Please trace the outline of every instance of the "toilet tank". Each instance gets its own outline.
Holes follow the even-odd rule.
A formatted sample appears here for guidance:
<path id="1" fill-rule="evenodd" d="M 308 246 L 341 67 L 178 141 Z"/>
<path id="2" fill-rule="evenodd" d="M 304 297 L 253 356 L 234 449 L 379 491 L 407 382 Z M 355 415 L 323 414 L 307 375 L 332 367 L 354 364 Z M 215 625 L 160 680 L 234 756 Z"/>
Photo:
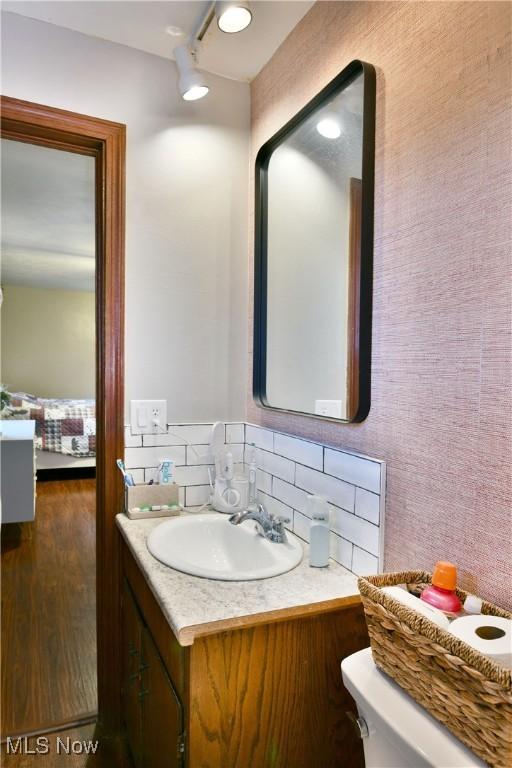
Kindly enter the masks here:
<path id="1" fill-rule="evenodd" d="M 486 764 L 477 757 L 385 674 L 376 667 L 372 658 L 371 649 L 367 648 L 344 659 L 341 665 L 344 684 L 356 702 L 359 715 L 365 722 L 368 732 L 363 737 L 365 764 L 366 768 L 442 768 L 486 768 Z"/>

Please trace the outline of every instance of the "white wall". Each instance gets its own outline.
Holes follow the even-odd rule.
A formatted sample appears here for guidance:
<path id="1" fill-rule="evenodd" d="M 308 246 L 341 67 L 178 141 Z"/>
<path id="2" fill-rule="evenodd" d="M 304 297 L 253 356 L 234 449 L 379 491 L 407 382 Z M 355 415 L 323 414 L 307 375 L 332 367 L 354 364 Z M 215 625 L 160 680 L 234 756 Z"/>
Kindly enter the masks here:
<path id="1" fill-rule="evenodd" d="M 1 310 L 1 370 L 2 382 L 6 384 L 10 391 L 23 391 L 41 397 L 74 398 L 93 398 L 95 391 L 95 294 L 91 292 L 12 285 L 3 285 L 4 297 Z"/>
<path id="2" fill-rule="evenodd" d="M 244 416 L 247 300 L 246 276 L 249 115 L 249 86 L 211 75 L 212 91 L 204 101 L 186 104 L 177 94 L 175 65 L 169 60 L 6 12 L 2 16 L 2 94 L 127 124 L 126 327 L 126 398 L 168 398 L 170 420 L 238 419 Z"/>

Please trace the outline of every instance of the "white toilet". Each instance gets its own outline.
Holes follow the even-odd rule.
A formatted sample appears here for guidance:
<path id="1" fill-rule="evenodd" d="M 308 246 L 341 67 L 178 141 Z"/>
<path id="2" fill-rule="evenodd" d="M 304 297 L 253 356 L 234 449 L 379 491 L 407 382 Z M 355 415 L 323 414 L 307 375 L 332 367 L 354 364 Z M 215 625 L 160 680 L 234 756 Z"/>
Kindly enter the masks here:
<path id="1" fill-rule="evenodd" d="M 344 659 L 341 665 L 344 684 L 356 702 L 359 715 L 357 722 L 363 741 L 366 768 L 485 768 L 486 764 L 477 757 L 443 726 L 431 716 L 402 689 L 374 665 L 371 649 L 367 648 Z"/>

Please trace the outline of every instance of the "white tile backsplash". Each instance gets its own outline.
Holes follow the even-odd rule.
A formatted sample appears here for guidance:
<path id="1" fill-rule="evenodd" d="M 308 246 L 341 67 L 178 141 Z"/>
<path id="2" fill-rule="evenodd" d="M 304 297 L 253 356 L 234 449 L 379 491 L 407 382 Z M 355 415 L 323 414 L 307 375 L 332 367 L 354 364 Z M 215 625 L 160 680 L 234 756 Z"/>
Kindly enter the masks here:
<path id="1" fill-rule="evenodd" d="M 209 485 L 209 476 L 208 471 L 212 469 L 207 466 L 175 466 L 175 480 L 178 485 L 184 486 Z"/>
<path id="2" fill-rule="evenodd" d="M 353 551 L 352 567 L 351 570 L 356 574 L 360 576 L 363 575 L 371 575 L 378 572 L 378 558 L 372 555 L 356 546 L 354 546 Z"/>
<path id="3" fill-rule="evenodd" d="M 256 448 L 255 452 L 257 468 L 262 470 L 272 475 L 293 483 L 295 476 L 295 463 L 287 459 L 261 449 Z"/>
<path id="4" fill-rule="evenodd" d="M 331 531 L 330 546 L 330 557 L 345 567 L 349 570 L 352 570 L 353 546 L 351 542 Z"/>
<path id="5" fill-rule="evenodd" d="M 267 494 L 262 492 L 259 493 L 260 500 L 264 505 L 267 511 L 276 516 L 289 519 L 293 523 L 293 509 L 287 505 Z"/>
<path id="6" fill-rule="evenodd" d="M 357 487 L 355 497 L 355 514 L 367 520 L 375 525 L 379 526 L 380 506 L 380 496 L 376 494 Z"/>
<path id="7" fill-rule="evenodd" d="M 244 450 L 245 446 L 243 444 L 231 443 L 226 443 L 226 450 L 232 454 L 233 460 L 235 464 L 244 462 Z"/>
<path id="8" fill-rule="evenodd" d="M 256 444 L 257 483 L 259 499 L 272 514 L 291 519 L 286 527 L 308 542 L 310 521 L 307 515 L 307 495 L 312 493 L 324 496 L 331 506 L 330 554 L 332 558 L 358 575 L 375 573 L 382 569 L 385 486 L 385 463 L 376 459 L 330 448 L 316 443 L 248 424 L 232 423 L 226 425 L 226 446 L 233 453 L 236 471 L 243 471 L 243 461 L 249 457 L 251 443 Z M 156 476 L 156 468 L 162 458 L 169 457 L 176 461 L 175 478 L 180 487 L 180 503 L 194 508 L 208 502 L 210 491 L 208 474 L 213 472 L 213 459 L 208 451 L 212 424 L 172 424 L 165 435 L 132 436 L 128 426 L 125 431 L 125 463 L 137 482 L 147 482 Z"/>
<path id="9" fill-rule="evenodd" d="M 214 465 L 214 460 L 213 455 L 210 453 L 209 445 L 186 445 L 186 465 Z"/>
<path id="10" fill-rule="evenodd" d="M 236 443 L 245 443 L 245 424 L 226 424 L 226 442 L 231 444 Z"/>
<path id="11" fill-rule="evenodd" d="M 198 486 L 187 486 L 185 489 L 185 505 L 188 507 L 196 507 L 208 503 L 210 496 L 210 485 L 200 485 Z"/>
<path id="12" fill-rule="evenodd" d="M 274 448 L 273 442 L 274 432 L 251 425 L 246 425 L 245 433 L 246 435 L 246 444 L 250 445 L 253 443 L 257 448 L 261 448 L 268 451 L 273 452 Z"/>
<path id="13" fill-rule="evenodd" d="M 303 490 L 284 481 L 279 478 L 274 477 L 272 481 L 272 495 L 286 504 L 306 515 L 307 513 L 307 498 L 308 494 Z"/>
<path id="14" fill-rule="evenodd" d="M 378 493 L 380 492 L 381 472 L 381 467 L 379 462 L 372 461 L 366 458 L 344 452 L 326 448 L 324 462 L 324 471 L 328 474 L 349 482 L 364 489 Z"/>
<path id="15" fill-rule="evenodd" d="M 297 465 L 296 470 L 296 485 L 309 493 L 320 495 L 324 497 L 329 502 L 343 508 L 350 512 L 354 512 L 355 498 L 355 488 L 353 485 L 312 469 Z"/>
<path id="16" fill-rule="evenodd" d="M 125 448 L 125 465 L 127 469 L 136 468 L 154 467 L 159 465 L 162 460 L 166 458 L 172 459 L 176 465 L 185 465 L 186 461 L 185 447 L 175 446 L 158 446 L 154 447 Z"/>
<path id="17" fill-rule="evenodd" d="M 272 494 L 272 487 L 273 477 L 268 473 L 258 469 L 257 476 L 257 489 L 264 492 L 268 494 Z"/>
<path id="18" fill-rule="evenodd" d="M 141 468 L 139 469 L 130 469 L 129 472 L 132 476 L 135 483 L 135 484 L 144 483 L 145 481 L 145 470 Z"/>
<path id="19" fill-rule="evenodd" d="M 168 430 L 166 434 L 148 435 L 144 435 L 144 445 L 150 446 L 153 445 L 184 445 L 188 444 L 205 445 L 209 445 L 212 423 L 208 424 L 190 424 L 186 425 L 176 424 L 168 425 Z"/>
<path id="20" fill-rule="evenodd" d="M 131 430 L 129 426 L 125 426 L 124 431 L 124 443 L 125 447 L 138 447 L 142 446 L 142 435 L 132 435 Z"/>
<path id="21" fill-rule="evenodd" d="M 274 437 L 274 452 L 301 464 L 305 465 L 314 469 L 323 470 L 323 447 L 318 444 L 302 440 L 282 434 L 276 433 Z"/>
<path id="22" fill-rule="evenodd" d="M 370 523 L 365 520 L 336 507 L 331 506 L 331 528 L 332 530 L 368 552 L 378 556 L 379 552 L 379 527 Z"/>
<path id="23" fill-rule="evenodd" d="M 141 438 L 145 447 L 160 446 L 181 445 L 185 445 L 184 441 L 178 439 L 162 433 L 163 434 L 147 435 L 143 435 Z"/>
<path id="24" fill-rule="evenodd" d="M 246 425 L 246 443 L 255 442 L 258 435 L 261 445 L 263 432 L 265 444 L 270 446 L 273 441 L 274 451 L 256 449 L 257 465 L 265 469 L 265 493 L 260 495 L 262 501 L 273 513 L 290 516 L 288 510 L 293 509 L 293 532 L 308 542 L 310 521 L 307 515 L 307 494 L 318 494 L 329 502 L 331 510 L 330 552 L 332 558 L 350 570 L 371 574 L 382 570 L 382 553 L 385 489 L 385 463 L 380 460 L 333 449 L 305 440 L 275 432 L 271 438 L 271 431 Z M 271 491 L 268 490 L 267 474 L 272 475 Z"/>
<path id="25" fill-rule="evenodd" d="M 152 481 L 157 483 L 158 479 L 158 467 L 150 467 L 143 470 L 144 474 L 144 478 L 143 482 L 148 483 Z"/>
<path id="26" fill-rule="evenodd" d="M 293 518 L 293 532 L 298 536 L 308 542 L 309 542 L 310 538 L 310 526 L 311 520 L 307 517 L 298 511 L 294 509 Z"/>

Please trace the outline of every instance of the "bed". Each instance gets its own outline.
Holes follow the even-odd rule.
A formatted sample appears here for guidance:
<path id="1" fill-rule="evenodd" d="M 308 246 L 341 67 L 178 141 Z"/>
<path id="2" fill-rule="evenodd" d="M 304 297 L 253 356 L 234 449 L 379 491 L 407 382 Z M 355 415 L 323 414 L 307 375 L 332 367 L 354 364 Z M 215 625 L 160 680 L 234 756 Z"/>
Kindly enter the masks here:
<path id="1" fill-rule="evenodd" d="M 91 399 L 69 399 L 41 398 L 25 393 L 6 393 L 8 397 L 1 413 L 1 419 L 33 419 L 36 425 L 35 433 L 36 463 L 38 470 L 57 469 L 73 469 L 95 466 L 96 440 L 96 424 L 95 401 Z"/>

